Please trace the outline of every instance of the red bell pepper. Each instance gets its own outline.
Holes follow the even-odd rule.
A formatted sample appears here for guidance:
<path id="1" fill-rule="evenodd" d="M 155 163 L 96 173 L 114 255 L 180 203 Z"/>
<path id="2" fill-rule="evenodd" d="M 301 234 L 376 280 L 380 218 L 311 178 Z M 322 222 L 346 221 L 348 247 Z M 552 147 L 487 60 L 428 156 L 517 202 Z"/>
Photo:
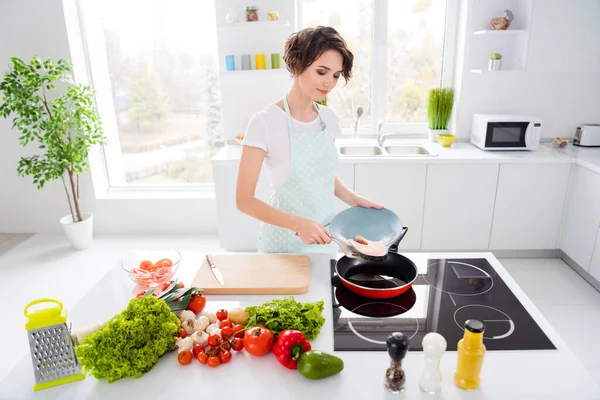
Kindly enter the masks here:
<path id="1" fill-rule="evenodd" d="M 311 350 L 311 345 L 308 341 L 303 333 L 297 330 L 285 330 L 279 333 L 277 340 L 273 348 L 273 352 L 279 362 L 288 369 L 297 369 L 298 360 L 302 353 Z"/>

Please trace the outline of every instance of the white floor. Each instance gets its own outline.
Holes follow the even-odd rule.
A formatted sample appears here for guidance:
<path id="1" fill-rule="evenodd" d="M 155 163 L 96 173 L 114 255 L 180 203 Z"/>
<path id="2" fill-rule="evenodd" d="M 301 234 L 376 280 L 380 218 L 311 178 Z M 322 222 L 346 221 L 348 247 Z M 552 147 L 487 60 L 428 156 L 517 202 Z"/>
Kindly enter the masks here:
<path id="1" fill-rule="evenodd" d="M 144 236 L 136 235 L 107 235 L 95 237 L 93 247 L 82 252 L 71 251 L 62 235 L 37 235 L 32 237 L 0 235 L 0 272 L 2 276 L 2 320 L 11 323 L 3 326 L 0 343 L 0 381 L 29 350 L 24 328 L 18 321 L 24 322 L 22 311 L 27 302 L 42 296 L 55 296 L 63 299 L 66 304 L 76 304 L 115 263 L 126 249 L 137 248 L 175 247 L 184 250 L 201 249 L 209 251 L 219 250 L 218 241 L 215 236 L 185 235 Z M 500 259 L 503 265 L 566 342 L 585 367 L 600 383 L 600 347 L 597 342 L 597 333 L 600 329 L 600 294 L 560 259 Z M 28 269 L 19 268 L 25 264 L 29 265 Z M 64 279 L 75 275 L 76 279 Z"/>

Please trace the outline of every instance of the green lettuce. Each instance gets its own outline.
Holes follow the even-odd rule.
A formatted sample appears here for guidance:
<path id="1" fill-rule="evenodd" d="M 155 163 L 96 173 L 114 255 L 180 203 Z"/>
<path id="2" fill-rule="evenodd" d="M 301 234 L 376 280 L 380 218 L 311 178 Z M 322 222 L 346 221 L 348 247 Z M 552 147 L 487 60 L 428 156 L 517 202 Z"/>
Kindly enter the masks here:
<path id="1" fill-rule="evenodd" d="M 258 306 L 252 306 L 245 308 L 250 315 L 247 326 L 254 326 L 261 324 L 271 330 L 275 336 L 280 332 L 287 329 L 292 329 L 302 331 L 308 340 L 312 340 L 318 336 L 321 328 L 325 322 L 325 318 L 321 315 L 324 309 L 324 301 L 322 300 L 315 302 L 296 302 L 292 295 L 281 300 L 275 299 Z"/>
<path id="2" fill-rule="evenodd" d="M 106 378 L 109 383 L 125 377 L 140 377 L 154 366 L 162 355 L 174 348 L 175 337 L 179 330 L 179 321 L 177 316 L 172 313 L 168 305 L 163 301 L 151 296 L 145 296 L 139 299 L 132 299 L 126 309 L 112 318 L 97 332 L 85 338 L 82 344 L 75 349 L 79 362 L 86 372 L 98 379 Z"/>

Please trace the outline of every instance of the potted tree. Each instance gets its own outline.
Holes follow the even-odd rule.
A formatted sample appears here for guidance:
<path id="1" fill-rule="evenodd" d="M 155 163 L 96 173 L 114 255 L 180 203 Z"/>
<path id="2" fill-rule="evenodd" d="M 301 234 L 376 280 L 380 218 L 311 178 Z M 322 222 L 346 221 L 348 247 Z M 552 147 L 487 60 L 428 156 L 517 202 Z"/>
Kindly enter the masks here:
<path id="1" fill-rule="evenodd" d="M 21 132 L 19 139 L 21 146 L 25 147 L 30 144 L 35 144 L 39 148 L 35 155 L 20 158 L 16 172 L 22 177 L 30 175 L 38 189 L 42 189 L 47 182 L 60 179 L 63 184 L 70 213 L 59 220 L 74 248 L 83 249 L 91 245 L 93 229 L 93 214 L 81 211 L 79 197 L 79 174 L 89 169 L 87 158 L 92 146 L 105 143 L 105 139 L 93 100 L 93 93 L 87 85 L 75 85 L 70 73 L 71 67 L 69 62 L 61 59 L 55 63 L 49 59 L 42 62 L 37 56 L 33 56 L 29 64 L 16 57 L 11 58 L 11 68 L 0 83 L 0 91 L 3 95 L 0 111 L 0 117 L 9 118 L 12 114 L 13 128 Z"/>
<path id="2" fill-rule="evenodd" d="M 438 134 L 449 133 L 448 129 L 454 101 L 454 89 L 450 88 L 437 88 L 431 90 L 429 93 L 427 115 L 428 119 L 428 129 L 429 139 L 436 142 Z"/>

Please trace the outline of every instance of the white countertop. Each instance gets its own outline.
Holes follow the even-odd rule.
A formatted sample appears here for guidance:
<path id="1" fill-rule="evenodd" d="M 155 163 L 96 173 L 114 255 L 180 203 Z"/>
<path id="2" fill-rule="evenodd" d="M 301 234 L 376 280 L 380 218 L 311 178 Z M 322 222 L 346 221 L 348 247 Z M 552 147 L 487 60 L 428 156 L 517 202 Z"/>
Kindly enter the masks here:
<path id="1" fill-rule="evenodd" d="M 589 169 L 595 172 L 600 173 L 600 147 L 582 147 L 574 146 L 570 142 L 566 147 L 562 148 L 556 149 L 556 151 L 574 158 L 577 164 Z M 552 144 L 546 144 L 546 147 L 550 147 Z"/>
<path id="2" fill-rule="evenodd" d="M 368 156 L 340 156 L 340 163 L 446 163 L 467 163 L 471 162 L 479 163 L 574 163 L 574 159 L 548 146 L 542 145 L 535 151 L 484 151 L 469 143 L 456 142 L 449 148 L 445 148 L 437 143 L 427 142 L 420 140 L 388 139 L 385 144 L 414 144 L 422 146 L 435 155 L 429 156 L 400 156 L 390 155 Z M 221 164 L 240 161 L 242 145 L 227 145 L 212 158 L 213 164 Z M 347 144 L 373 143 L 373 140 L 364 140 L 340 139 L 336 141 L 337 147 Z"/>
<path id="3" fill-rule="evenodd" d="M 373 399 L 388 398 L 417 399 L 600 399 L 600 388 L 542 315 L 498 261 L 491 253 L 438 253 L 434 254 L 411 254 L 410 258 L 466 258 L 485 257 L 558 349 L 549 351 L 487 351 L 483 367 L 481 389 L 471 392 L 465 392 L 455 386 L 452 378 L 456 364 L 456 352 L 446 352 L 440 365 L 444 378 L 442 392 L 433 396 L 422 393 L 418 387 L 418 378 L 423 362 L 423 352 L 409 352 L 403 363 L 407 376 L 406 392 L 398 398 L 386 392 L 383 386 L 384 373 L 389 363 L 387 352 L 333 352 L 333 333 L 329 265 L 330 254 L 312 257 L 310 290 L 307 294 L 295 296 L 300 301 L 324 300 L 326 322 L 318 338 L 312 342 L 313 348 L 335 354 L 344 360 L 345 368 L 339 375 L 320 381 L 311 381 L 304 378 L 296 371 L 284 369 L 273 356 L 253 357 L 243 352 L 237 353 L 229 364 L 213 369 L 194 363 L 187 366 L 179 366 L 175 352 L 167 353 L 153 369 L 138 379 L 124 379 L 111 384 L 89 377 L 84 380 L 37 392 L 32 391 L 34 380 L 31 362 L 28 353 L 0 383 L 0 398 L 52 399 L 165 398 L 176 396 L 206 397 L 212 393 L 221 398 L 242 397 L 246 399 L 305 399 L 311 397 L 319 399 Z M 75 305 L 67 305 L 71 322 L 78 328 L 101 322 L 123 309 L 134 291 L 134 284 L 126 277 L 115 258 L 114 267 Z M 207 309 L 230 308 L 239 305 L 260 304 L 274 296 L 208 296 Z M 197 271 L 204 253 L 199 251 L 183 251 L 179 277 L 188 284 Z M 65 258 L 64 262 L 82 262 L 79 258 L 72 261 Z"/>

